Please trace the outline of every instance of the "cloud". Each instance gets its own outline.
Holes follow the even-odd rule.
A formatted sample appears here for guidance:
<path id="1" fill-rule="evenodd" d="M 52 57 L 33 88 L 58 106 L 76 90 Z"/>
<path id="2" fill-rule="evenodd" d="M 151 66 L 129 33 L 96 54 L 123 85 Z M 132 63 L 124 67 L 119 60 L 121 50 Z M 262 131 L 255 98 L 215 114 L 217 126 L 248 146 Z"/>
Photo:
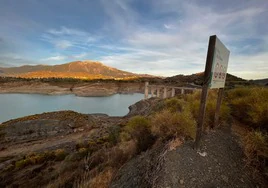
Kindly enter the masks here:
<path id="1" fill-rule="evenodd" d="M 41 61 L 61 61 L 66 59 L 67 57 L 66 56 L 58 55 L 56 56 L 49 57 L 47 58 L 41 59 Z"/>
<path id="2" fill-rule="evenodd" d="M 167 29 L 175 29 L 175 26 L 171 24 L 164 24 L 164 27 Z"/>
<path id="3" fill-rule="evenodd" d="M 57 30 L 58 29 L 49 29 L 47 32 L 53 35 L 57 35 L 60 36 L 65 35 L 69 35 L 74 36 L 72 35 L 79 36 L 87 36 L 88 34 L 88 33 L 78 29 L 74 29 L 65 27 L 61 27 L 61 28 Z"/>
<path id="4" fill-rule="evenodd" d="M 60 49 L 64 50 L 69 48 L 78 49 L 89 49 L 90 46 L 95 42 L 100 39 L 100 36 L 95 36 L 88 32 L 86 32 L 82 30 L 64 27 L 59 28 L 61 29 L 49 29 L 41 36 L 41 40 L 51 43 L 54 47 Z"/>
<path id="5" fill-rule="evenodd" d="M 87 54 L 89 53 L 80 53 L 82 54 L 71 55 L 70 58 L 79 60 L 89 55 Z"/>
<path id="6" fill-rule="evenodd" d="M 69 41 L 65 40 L 61 40 L 59 41 L 55 41 L 55 43 L 54 43 L 57 48 L 66 49 L 72 46 L 72 43 Z"/>
<path id="7" fill-rule="evenodd" d="M 1 55 L 0 53 L 0 67 L 4 67 L 19 66 L 24 65 L 35 64 L 35 62 L 33 60 L 25 58 L 17 54 L 11 53 L 5 53 L 7 54 L 3 54 Z"/>

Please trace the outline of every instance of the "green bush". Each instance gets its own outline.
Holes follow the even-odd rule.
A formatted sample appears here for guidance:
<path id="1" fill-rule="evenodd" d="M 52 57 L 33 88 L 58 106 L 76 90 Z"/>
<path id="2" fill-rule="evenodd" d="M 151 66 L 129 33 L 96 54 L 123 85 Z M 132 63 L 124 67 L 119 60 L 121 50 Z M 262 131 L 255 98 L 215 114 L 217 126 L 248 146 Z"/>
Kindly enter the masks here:
<path id="1" fill-rule="evenodd" d="M 113 144 L 111 145 L 116 145 L 118 142 L 120 138 L 120 133 L 121 129 L 120 131 L 120 126 L 113 126 L 108 129 L 109 133 L 108 139 L 109 141 L 109 143 Z"/>
<path id="2" fill-rule="evenodd" d="M 170 139 L 181 135 L 186 136 L 193 138 L 195 137 L 196 129 L 196 122 L 193 117 L 192 114 L 189 109 L 186 109 L 181 112 L 171 112 L 170 110 L 166 109 L 157 113 L 153 116 L 151 118 L 151 129 L 153 134 L 158 137 L 165 140 L 166 139 Z"/>
<path id="3" fill-rule="evenodd" d="M 169 98 L 171 99 L 166 99 L 165 102 L 165 108 L 172 112 L 175 112 L 182 111 L 185 106 L 186 106 L 186 102 L 182 99 L 174 98 Z"/>
<path id="4" fill-rule="evenodd" d="M 28 159 L 21 159 L 23 160 L 16 161 L 15 166 L 16 168 L 20 169 L 25 167 L 31 164 L 31 161 Z"/>
<path id="5" fill-rule="evenodd" d="M 127 132 L 133 137 L 131 138 L 137 139 L 141 136 L 148 133 L 149 131 L 149 121 L 144 117 L 140 116 L 136 116 L 132 118 L 131 118 L 129 122 L 127 124 L 125 128 L 126 132 Z"/>
<path id="6" fill-rule="evenodd" d="M 64 149 L 59 149 L 54 152 L 55 156 L 55 160 L 57 161 L 61 161 L 64 160 L 67 155 L 67 154 Z"/>
<path id="7" fill-rule="evenodd" d="M 268 130 L 268 89 L 266 88 L 238 88 L 240 89 L 235 89 L 228 92 L 228 98 L 232 107 L 232 114 L 242 122 L 247 124 L 255 128 L 260 128 L 266 130 Z"/>
<path id="8" fill-rule="evenodd" d="M 147 150 L 152 144 L 153 144 L 154 140 L 150 131 L 149 124 L 150 123 L 149 120 L 144 117 L 140 116 L 136 116 L 132 118 L 131 118 L 124 129 L 125 129 L 125 132 L 129 134 L 137 143 L 138 152 Z"/>
<path id="9" fill-rule="evenodd" d="M 217 97 L 217 90 L 210 90 L 208 94 L 207 102 L 206 107 L 204 122 L 204 128 L 208 128 L 213 126 L 216 107 Z M 198 120 L 200 104 L 201 91 L 197 91 L 190 95 L 187 95 L 185 98 L 186 102 L 187 100 L 187 105 L 188 105 L 193 116 L 196 121 Z M 220 108 L 220 115 L 219 122 L 220 124 L 228 120 L 230 116 L 230 112 L 231 112 L 230 108 L 227 104 L 224 98 Z"/>

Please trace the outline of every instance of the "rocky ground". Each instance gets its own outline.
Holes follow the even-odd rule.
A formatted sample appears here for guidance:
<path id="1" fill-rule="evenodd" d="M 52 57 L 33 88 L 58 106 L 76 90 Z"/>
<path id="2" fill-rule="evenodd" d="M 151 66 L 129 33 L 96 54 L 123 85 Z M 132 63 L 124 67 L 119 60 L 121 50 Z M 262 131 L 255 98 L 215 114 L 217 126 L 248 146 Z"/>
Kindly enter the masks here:
<path id="1" fill-rule="evenodd" d="M 0 83 L 0 93 L 29 93 L 42 94 L 57 95 L 70 94 L 74 94 L 78 96 L 107 96 L 112 95 L 118 93 L 137 93 L 144 92 L 144 83 L 122 83 L 118 82 L 110 83 L 101 82 L 89 83 L 56 83 L 50 82 L 52 83 L 46 83 L 38 81 L 17 81 L 15 82 Z"/>

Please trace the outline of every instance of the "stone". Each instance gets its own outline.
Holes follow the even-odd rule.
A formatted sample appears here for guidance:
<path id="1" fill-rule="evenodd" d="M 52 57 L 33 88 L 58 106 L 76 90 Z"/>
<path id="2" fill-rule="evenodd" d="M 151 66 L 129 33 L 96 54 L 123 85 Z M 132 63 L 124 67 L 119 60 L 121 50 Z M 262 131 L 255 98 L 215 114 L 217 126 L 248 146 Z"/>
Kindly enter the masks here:
<path id="1" fill-rule="evenodd" d="M 221 175 L 222 180 L 227 183 L 228 183 L 228 177 L 224 175 Z"/>

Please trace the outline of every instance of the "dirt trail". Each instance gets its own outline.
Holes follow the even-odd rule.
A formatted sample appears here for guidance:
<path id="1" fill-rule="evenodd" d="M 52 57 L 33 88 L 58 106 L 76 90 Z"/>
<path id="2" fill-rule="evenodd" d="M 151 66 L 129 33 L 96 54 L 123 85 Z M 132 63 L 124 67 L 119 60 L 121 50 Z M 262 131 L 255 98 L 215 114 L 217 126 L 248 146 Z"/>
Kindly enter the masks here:
<path id="1" fill-rule="evenodd" d="M 247 168 L 243 160 L 244 156 L 242 149 L 239 145 L 237 139 L 231 132 L 230 127 L 226 127 L 210 132 L 203 137 L 202 150 L 198 154 L 193 148 L 193 141 L 188 141 L 174 150 L 165 152 L 164 160 L 155 162 L 151 164 L 151 151 L 143 154 L 132 161 L 120 170 L 119 174 L 112 184 L 112 187 L 122 188 L 133 187 L 148 187 L 171 188 L 187 188 L 202 187 L 206 188 L 227 187 L 231 188 L 236 187 L 246 188 L 263 187 L 267 184 L 266 180 L 259 175 L 257 180 L 253 178 L 251 169 Z M 162 167 L 161 168 L 160 172 L 155 173 L 155 169 L 151 168 L 157 165 Z M 163 155 L 163 152 L 158 154 L 158 156 Z M 144 175 L 149 174 L 149 178 Z M 162 164 L 158 165 L 160 161 Z"/>

